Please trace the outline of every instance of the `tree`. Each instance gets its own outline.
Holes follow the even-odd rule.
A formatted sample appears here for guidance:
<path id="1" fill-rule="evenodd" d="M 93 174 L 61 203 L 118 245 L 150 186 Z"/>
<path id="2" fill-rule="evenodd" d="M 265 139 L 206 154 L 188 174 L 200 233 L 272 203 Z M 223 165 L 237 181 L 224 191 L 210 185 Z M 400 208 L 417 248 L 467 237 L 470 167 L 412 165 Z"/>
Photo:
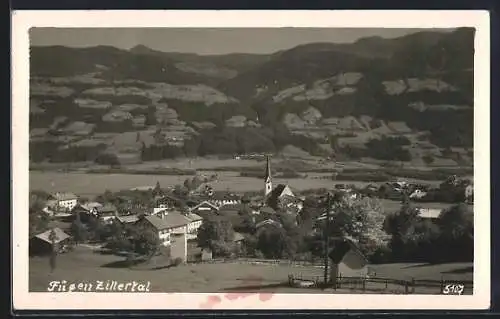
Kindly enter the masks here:
<path id="1" fill-rule="evenodd" d="M 98 218 L 93 217 L 95 218 L 90 218 L 88 225 L 88 239 L 95 241 L 100 241 L 104 240 L 108 232 L 106 228 L 106 225 Z"/>
<path id="2" fill-rule="evenodd" d="M 132 231 L 123 226 L 120 222 L 114 222 L 109 226 L 109 231 L 110 237 L 109 235 L 107 246 L 112 250 L 117 252 L 126 251 L 133 251 L 134 247 L 132 243 L 127 236 L 129 232 L 132 233 Z"/>
<path id="3" fill-rule="evenodd" d="M 151 229 L 144 227 L 139 226 L 134 229 L 132 233 L 132 237 L 134 252 L 140 255 L 145 256 L 149 259 L 153 257 L 159 250 L 161 245 L 158 235 L 154 233 Z"/>
<path id="4" fill-rule="evenodd" d="M 271 225 L 265 226 L 258 231 L 257 236 L 257 244 L 258 250 L 260 250 L 266 258 L 274 258 L 278 259 L 283 257 L 292 250 L 291 244 L 288 240 L 287 235 L 285 229 Z"/>
<path id="5" fill-rule="evenodd" d="M 452 239 L 455 239 L 465 234 L 469 225 L 468 224 L 472 221 L 467 217 L 468 213 L 468 208 L 466 204 L 460 203 L 442 211 L 439 217 L 439 223 L 441 226 L 444 234 L 445 234 Z"/>
<path id="6" fill-rule="evenodd" d="M 175 185 L 174 189 L 173 194 L 179 198 L 183 199 L 184 197 L 185 199 L 189 192 L 189 191 L 185 186 L 177 185 Z"/>
<path id="7" fill-rule="evenodd" d="M 77 217 L 73 222 L 71 226 L 71 233 L 74 239 L 76 244 L 78 244 L 87 240 L 88 236 L 88 232 L 86 228 L 81 221 L 79 217 Z M 79 216 L 79 215 L 80 214 L 76 215 Z"/>
<path id="8" fill-rule="evenodd" d="M 232 251 L 233 245 L 234 231 L 232 225 L 229 221 L 222 219 L 217 218 L 217 219 L 205 220 L 198 230 L 197 238 L 198 246 L 204 248 L 208 248 L 212 251 L 214 255 L 221 256 L 225 256 Z"/>
<path id="9" fill-rule="evenodd" d="M 435 160 L 433 156 L 429 155 L 424 155 L 422 158 L 422 159 L 425 163 L 426 164 L 428 165 L 432 164 Z"/>
<path id="10" fill-rule="evenodd" d="M 37 211 L 30 211 L 29 216 L 29 234 L 30 238 L 34 236 L 47 230 L 48 230 L 50 219 L 48 215 L 43 212 Z"/>
<path id="11" fill-rule="evenodd" d="M 329 234 L 334 237 L 339 236 L 346 236 L 350 237 L 359 243 L 366 244 L 359 248 L 368 256 L 373 253 L 373 250 L 387 245 L 388 237 L 384 230 L 384 222 L 385 216 L 382 208 L 378 200 L 366 197 L 361 199 L 351 199 L 345 197 L 335 200 L 331 209 L 333 213 L 331 218 Z"/>
<path id="12" fill-rule="evenodd" d="M 49 261 L 51 270 L 52 273 L 55 270 L 56 266 L 57 252 L 58 254 L 57 243 L 58 239 L 59 239 L 54 229 L 53 228 L 50 232 L 48 239 L 50 240 L 51 244 L 51 252 Z"/>
<path id="13" fill-rule="evenodd" d="M 157 181 L 154 189 L 153 190 L 152 194 L 154 197 L 159 195 L 162 194 L 162 191 L 159 181 Z"/>
<path id="14" fill-rule="evenodd" d="M 473 214 L 469 213 L 467 205 L 460 203 L 462 204 L 455 205 L 442 212 L 439 219 L 439 225 L 441 232 L 440 242 L 442 251 L 443 251 L 447 261 L 472 261 L 474 257 L 474 229 Z"/>
<path id="15" fill-rule="evenodd" d="M 145 125 L 147 126 L 151 126 L 156 124 L 156 107 L 153 105 L 149 105 L 146 112 L 146 118 Z"/>
<path id="16" fill-rule="evenodd" d="M 102 165 L 109 165 L 110 167 L 119 166 L 120 166 L 120 162 L 116 154 L 108 153 L 103 153 L 99 155 L 98 155 L 96 159 L 95 160 L 96 163 Z"/>

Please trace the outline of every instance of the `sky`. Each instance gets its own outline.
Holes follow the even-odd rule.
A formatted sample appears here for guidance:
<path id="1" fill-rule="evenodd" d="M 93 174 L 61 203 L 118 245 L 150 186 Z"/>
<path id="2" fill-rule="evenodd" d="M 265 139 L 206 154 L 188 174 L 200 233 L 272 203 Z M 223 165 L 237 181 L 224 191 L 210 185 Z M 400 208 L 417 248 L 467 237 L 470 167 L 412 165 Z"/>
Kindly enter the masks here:
<path id="1" fill-rule="evenodd" d="M 30 33 L 31 45 L 38 46 L 60 45 L 74 47 L 88 47 L 100 45 L 107 45 L 124 49 L 128 49 L 141 44 L 156 50 L 167 52 L 197 53 L 203 55 L 237 53 L 267 54 L 294 47 L 301 44 L 319 42 L 349 43 L 363 37 L 378 36 L 386 38 L 394 38 L 426 29 L 352 28 L 265 28 L 233 28 L 229 29 L 191 28 L 64 28 L 31 28 Z M 440 29 L 444 31 L 451 31 L 448 29 Z"/>

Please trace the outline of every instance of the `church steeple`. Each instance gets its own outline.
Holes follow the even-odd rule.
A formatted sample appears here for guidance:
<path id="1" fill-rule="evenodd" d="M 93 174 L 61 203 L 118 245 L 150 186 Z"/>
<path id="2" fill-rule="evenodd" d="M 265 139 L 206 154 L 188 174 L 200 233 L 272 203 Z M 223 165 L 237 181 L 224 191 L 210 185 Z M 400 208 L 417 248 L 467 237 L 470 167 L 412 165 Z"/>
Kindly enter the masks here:
<path id="1" fill-rule="evenodd" d="M 272 191 L 272 181 L 271 168 L 269 156 L 266 157 L 267 162 L 265 176 L 265 196 L 269 195 Z"/>

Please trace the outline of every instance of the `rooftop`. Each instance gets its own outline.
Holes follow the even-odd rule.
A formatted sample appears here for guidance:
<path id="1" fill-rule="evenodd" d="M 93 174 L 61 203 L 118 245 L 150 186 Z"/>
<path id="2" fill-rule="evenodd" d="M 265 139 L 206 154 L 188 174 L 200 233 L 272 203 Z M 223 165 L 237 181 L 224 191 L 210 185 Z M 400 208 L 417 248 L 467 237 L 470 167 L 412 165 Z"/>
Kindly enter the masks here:
<path id="1" fill-rule="evenodd" d="M 148 216 L 144 216 L 144 220 L 145 220 L 151 224 L 156 230 L 163 230 L 171 228 L 171 227 L 165 220 L 158 217 L 154 215 L 150 215 Z"/>
<path id="2" fill-rule="evenodd" d="M 59 201 L 70 200 L 77 199 L 77 196 L 75 194 L 71 193 L 67 192 L 69 193 L 56 193 L 52 195 L 55 199 Z"/>
<path id="3" fill-rule="evenodd" d="M 179 212 L 175 211 L 170 211 L 163 219 L 154 215 L 150 215 L 143 217 L 158 230 L 170 229 L 179 227 L 184 226 L 193 221 L 190 217 L 186 216 Z M 199 215 L 191 214 L 197 216 Z"/>
<path id="4" fill-rule="evenodd" d="M 36 237 L 46 242 L 51 243 L 52 243 L 50 236 L 51 232 L 54 231 L 56 236 L 55 237 L 55 243 L 58 243 L 70 237 L 69 235 L 64 232 L 59 228 L 53 228 L 35 236 Z"/>
<path id="5" fill-rule="evenodd" d="M 244 236 L 240 233 L 236 232 L 234 234 L 233 241 L 236 242 L 244 240 Z"/>
<path id="6" fill-rule="evenodd" d="M 106 204 L 102 206 L 95 207 L 98 213 L 105 213 L 112 212 L 116 212 L 117 210 L 115 206 L 111 204 Z"/>
<path id="7" fill-rule="evenodd" d="M 137 215 L 126 215 L 122 216 L 118 216 L 117 218 L 120 222 L 125 223 L 134 223 L 138 221 L 139 220 L 139 216 Z"/>
<path id="8" fill-rule="evenodd" d="M 425 208 L 418 208 L 418 212 L 420 217 L 423 218 L 435 219 L 439 218 L 440 215 L 442 210 L 441 209 Z"/>
<path id="9" fill-rule="evenodd" d="M 190 221 L 195 222 L 193 221 L 198 221 L 203 219 L 202 217 L 194 213 L 189 213 L 185 215 Z"/>
<path id="10" fill-rule="evenodd" d="M 168 224 L 172 228 L 178 227 L 186 225 L 192 221 L 191 219 L 181 213 L 177 211 L 172 211 L 168 213 L 164 219 Z"/>

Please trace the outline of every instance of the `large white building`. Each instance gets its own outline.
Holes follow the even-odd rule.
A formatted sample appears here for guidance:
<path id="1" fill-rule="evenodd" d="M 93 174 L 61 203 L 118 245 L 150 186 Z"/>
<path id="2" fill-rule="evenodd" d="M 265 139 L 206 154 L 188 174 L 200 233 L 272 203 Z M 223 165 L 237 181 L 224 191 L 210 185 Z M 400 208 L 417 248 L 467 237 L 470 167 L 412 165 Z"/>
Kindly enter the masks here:
<path id="1" fill-rule="evenodd" d="M 78 200 L 78 198 L 75 194 L 71 193 L 59 193 L 59 192 L 52 195 L 56 202 L 55 203 L 56 209 L 68 210 L 72 210 L 77 204 Z"/>
<path id="2" fill-rule="evenodd" d="M 151 216 L 157 218 L 162 221 L 162 225 L 164 225 L 170 234 L 185 234 L 188 240 L 196 238 L 198 230 L 201 226 L 203 219 L 199 215 L 192 213 L 182 213 L 178 211 L 170 211 L 166 209 L 159 208 L 155 208 Z"/>

